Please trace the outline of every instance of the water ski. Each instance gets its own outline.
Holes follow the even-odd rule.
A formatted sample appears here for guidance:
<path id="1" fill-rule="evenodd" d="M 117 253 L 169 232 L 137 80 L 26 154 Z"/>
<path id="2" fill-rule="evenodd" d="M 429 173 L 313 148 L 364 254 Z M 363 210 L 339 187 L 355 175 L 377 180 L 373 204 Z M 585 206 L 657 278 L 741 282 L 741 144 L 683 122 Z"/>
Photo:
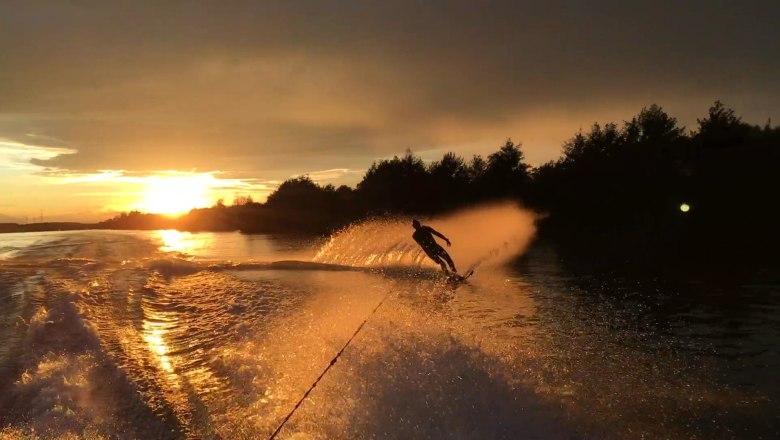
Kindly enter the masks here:
<path id="1" fill-rule="evenodd" d="M 474 274 L 474 270 L 472 269 L 467 271 L 464 275 L 460 275 L 456 273 L 448 273 L 447 277 L 449 282 L 454 282 L 459 283 L 464 282 Z"/>

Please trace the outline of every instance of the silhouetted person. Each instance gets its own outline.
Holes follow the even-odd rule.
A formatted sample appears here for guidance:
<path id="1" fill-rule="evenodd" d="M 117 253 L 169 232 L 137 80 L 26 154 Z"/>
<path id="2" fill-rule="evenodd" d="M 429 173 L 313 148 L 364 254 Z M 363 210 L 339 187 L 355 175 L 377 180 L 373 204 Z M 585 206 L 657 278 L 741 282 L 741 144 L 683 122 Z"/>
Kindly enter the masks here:
<path id="1" fill-rule="evenodd" d="M 415 241 L 419 244 L 427 255 L 438 264 L 439 264 L 446 273 L 448 264 L 453 273 L 457 273 L 454 263 L 449 255 L 435 240 L 433 234 L 444 240 L 449 247 L 451 244 L 449 239 L 442 234 L 430 227 L 422 225 L 418 220 L 414 219 L 412 223 L 415 230 L 412 236 Z"/>

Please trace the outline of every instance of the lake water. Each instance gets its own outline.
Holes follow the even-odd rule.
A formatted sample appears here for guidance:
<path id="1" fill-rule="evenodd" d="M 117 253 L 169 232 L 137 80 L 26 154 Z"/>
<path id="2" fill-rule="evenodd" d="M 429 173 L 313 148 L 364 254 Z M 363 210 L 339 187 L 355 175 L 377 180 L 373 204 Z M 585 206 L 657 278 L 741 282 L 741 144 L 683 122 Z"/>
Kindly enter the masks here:
<path id="1" fill-rule="evenodd" d="M 451 225 L 454 261 L 478 268 L 467 284 L 449 284 L 412 244 L 408 224 L 378 223 L 348 230 L 329 241 L 221 233 L 87 231 L 0 235 L 0 437 L 83 438 L 269 438 L 364 321 L 363 327 L 283 427 L 277 438 L 300 439 L 673 438 L 777 438 L 780 434 L 780 287 L 768 283 L 715 285 L 690 280 L 668 280 L 597 276 L 566 271 L 552 252 L 537 248 L 519 262 L 510 257 L 524 247 L 503 236 L 498 244 L 470 247 L 471 259 L 457 247 L 467 236 Z"/>

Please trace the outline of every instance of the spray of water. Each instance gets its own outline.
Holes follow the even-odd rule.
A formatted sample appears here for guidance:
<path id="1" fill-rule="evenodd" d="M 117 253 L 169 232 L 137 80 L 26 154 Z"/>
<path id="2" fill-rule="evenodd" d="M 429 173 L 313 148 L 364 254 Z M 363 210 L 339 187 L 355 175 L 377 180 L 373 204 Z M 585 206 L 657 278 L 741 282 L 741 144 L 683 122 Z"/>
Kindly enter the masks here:
<path id="1" fill-rule="evenodd" d="M 461 271 L 487 263 L 493 264 L 502 263 L 523 252 L 535 234 L 535 214 L 512 203 L 505 202 L 464 209 L 446 216 L 419 219 L 424 223 L 441 232 L 451 240 L 452 247 L 447 249 Z M 350 226 L 333 236 L 320 250 L 314 258 L 315 262 L 368 267 L 407 266 L 420 266 L 439 267 L 429 260 L 412 238 L 411 218 L 381 218 L 368 220 Z"/>

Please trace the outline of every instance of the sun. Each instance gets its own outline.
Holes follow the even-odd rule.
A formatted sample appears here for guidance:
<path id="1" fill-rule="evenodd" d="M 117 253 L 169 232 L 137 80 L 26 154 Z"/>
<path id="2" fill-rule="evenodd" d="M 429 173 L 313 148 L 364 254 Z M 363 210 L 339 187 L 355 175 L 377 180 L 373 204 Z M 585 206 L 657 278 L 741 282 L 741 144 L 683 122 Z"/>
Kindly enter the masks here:
<path id="1" fill-rule="evenodd" d="M 208 206 L 211 202 L 208 196 L 211 182 L 207 176 L 166 176 L 162 177 L 152 177 L 147 180 L 142 200 L 134 208 L 144 212 L 177 216 L 188 212 L 192 209 Z"/>

